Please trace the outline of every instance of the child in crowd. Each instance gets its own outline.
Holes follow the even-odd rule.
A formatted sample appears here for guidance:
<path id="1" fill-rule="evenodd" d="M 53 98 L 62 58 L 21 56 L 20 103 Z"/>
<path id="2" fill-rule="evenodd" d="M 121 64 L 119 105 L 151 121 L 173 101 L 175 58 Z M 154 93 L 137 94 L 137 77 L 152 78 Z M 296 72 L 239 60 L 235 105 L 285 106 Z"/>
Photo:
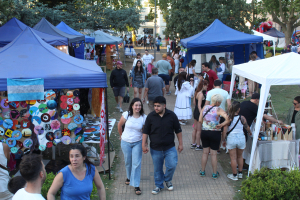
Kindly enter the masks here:
<path id="1" fill-rule="evenodd" d="M 225 58 L 223 57 L 221 57 L 219 58 L 220 66 L 216 68 L 216 72 L 218 77 L 218 79 L 222 81 L 223 79 L 223 75 L 225 71 Z"/>

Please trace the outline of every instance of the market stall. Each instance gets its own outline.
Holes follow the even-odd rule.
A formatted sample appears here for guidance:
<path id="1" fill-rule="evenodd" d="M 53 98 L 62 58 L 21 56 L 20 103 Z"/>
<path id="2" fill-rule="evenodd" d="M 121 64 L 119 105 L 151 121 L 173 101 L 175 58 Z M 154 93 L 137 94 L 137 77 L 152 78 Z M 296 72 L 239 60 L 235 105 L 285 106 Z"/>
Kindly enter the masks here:
<path id="1" fill-rule="evenodd" d="M 28 26 L 23 23 L 17 19 L 15 18 L 11 18 L 7 23 L 0 27 L 0 48 L 3 47 L 14 40 L 21 32 L 25 30 Z M 53 46 L 69 45 L 68 44 L 68 39 L 65 37 L 58 36 L 52 35 L 38 31 L 39 30 L 34 30 L 32 31 L 36 34 L 41 38 L 47 43 Z"/>
<path id="2" fill-rule="evenodd" d="M 276 155 L 276 148 L 282 148 L 284 144 L 278 144 L 281 142 L 277 140 L 286 140 L 290 141 L 295 139 L 291 135 L 292 133 L 290 127 L 279 126 L 268 129 L 267 128 L 265 134 L 260 131 L 264 112 L 270 89 L 271 85 L 300 85 L 299 70 L 296 66 L 300 59 L 300 55 L 293 53 L 289 53 L 265 59 L 258 60 L 254 62 L 250 62 L 234 66 L 232 73 L 230 89 L 230 96 L 232 96 L 234 84 L 235 77 L 236 75 L 241 76 L 256 82 L 262 85 L 260 92 L 260 95 L 257 118 L 256 116 L 255 132 L 253 132 L 253 139 L 249 163 L 249 172 L 247 173 L 253 172 L 254 168 L 253 168 L 255 153 L 258 147 L 257 148 L 258 139 L 263 137 L 267 137 L 271 142 L 272 148 L 273 149 L 272 154 Z M 282 154 L 282 158 L 294 158 L 288 161 L 295 166 L 300 166 L 297 159 L 299 150 L 297 141 L 297 144 L 291 147 L 290 143 L 285 143 L 285 148 L 290 150 L 285 153 L 287 154 Z M 289 152 L 297 152 L 296 156 L 294 156 Z M 289 148 L 298 148 L 298 149 L 291 149 Z M 269 151 L 265 151 L 266 154 Z M 280 164 L 277 166 L 280 167 Z M 249 143 L 248 146 L 249 149 Z"/>
<path id="3" fill-rule="evenodd" d="M 260 58 L 264 58 L 263 45 L 263 37 L 247 34 L 233 29 L 223 24 L 220 20 L 216 19 L 215 21 L 204 30 L 197 34 L 188 38 L 183 39 L 182 38 L 180 42 L 183 47 L 187 48 L 187 56 L 185 56 L 182 66 L 187 66 L 188 62 L 192 60 L 192 55 L 195 54 L 215 53 L 226 52 L 234 52 L 234 60 L 235 64 L 239 64 L 244 63 L 249 61 L 249 55 L 251 51 L 256 50 L 257 54 Z"/>
<path id="4" fill-rule="evenodd" d="M 68 48 L 68 54 L 74 57 L 76 57 L 75 50 L 74 50 L 76 47 L 76 43 L 81 44 L 85 39 L 86 38 L 82 35 L 72 35 L 64 32 L 57 28 L 49 22 L 44 18 L 42 18 L 39 23 L 36 24 L 33 28 L 42 32 L 53 35 L 67 38 L 68 40 L 69 45 Z"/>
<path id="5" fill-rule="evenodd" d="M 122 38 L 113 36 L 103 32 L 103 31 L 98 30 L 91 34 L 90 35 L 90 36 L 95 37 L 95 44 L 106 45 L 115 45 L 117 52 L 118 50 L 118 44 L 122 43 L 123 39 Z M 113 67 L 116 60 L 115 58 L 118 56 L 119 59 L 119 54 L 117 56 L 114 51 L 113 50 L 112 52 L 110 47 L 108 48 L 106 48 L 106 64 L 107 68 L 111 70 Z M 125 63 L 125 55 L 124 57 L 124 65 Z M 124 56 L 125 54 L 125 47 L 124 49 Z"/>
<path id="6" fill-rule="evenodd" d="M 18 155 L 27 149 L 31 150 L 38 149 L 43 152 L 46 148 L 51 148 L 58 144 L 69 145 L 86 141 L 98 141 L 100 148 L 100 166 L 104 158 L 104 145 L 107 139 L 109 143 L 108 129 L 107 98 L 107 83 L 106 76 L 94 61 L 89 61 L 77 59 L 69 56 L 54 48 L 45 42 L 34 33 L 34 30 L 28 27 L 13 41 L 0 50 L 0 64 L 1 72 L 0 76 L 1 106 L 0 110 L 2 114 L 0 118 L 0 139 L 8 144 L 12 152 Z M 89 104 L 93 114 L 91 119 L 86 118 L 89 108 Z M 87 97 L 91 94 L 91 100 Z"/>
<path id="7" fill-rule="evenodd" d="M 252 30 L 252 32 L 254 35 L 263 37 L 263 40 L 266 41 L 266 40 L 268 41 L 272 41 L 273 43 L 273 56 L 275 56 L 275 46 L 276 48 L 275 43 L 277 40 L 277 38 L 267 35 L 263 33 L 257 32 L 259 31 Z"/>
<path id="8" fill-rule="evenodd" d="M 75 49 L 75 56 L 78 58 L 83 59 L 85 58 L 85 54 L 84 52 L 85 48 L 85 44 L 91 43 L 92 44 L 96 43 L 95 42 L 95 38 L 84 35 L 78 32 L 70 27 L 62 21 L 55 27 L 57 28 L 64 32 L 69 34 L 72 35 L 84 36 L 85 38 L 85 43 L 84 42 L 80 43 L 78 47 L 76 48 Z"/>

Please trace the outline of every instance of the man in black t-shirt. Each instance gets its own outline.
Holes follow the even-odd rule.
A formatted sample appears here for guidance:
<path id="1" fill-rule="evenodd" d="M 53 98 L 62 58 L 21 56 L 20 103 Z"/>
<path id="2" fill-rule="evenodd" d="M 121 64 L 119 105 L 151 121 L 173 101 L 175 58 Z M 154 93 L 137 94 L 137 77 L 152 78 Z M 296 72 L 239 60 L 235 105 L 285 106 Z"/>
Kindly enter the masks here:
<path id="1" fill-rule="evenodd" d="M 152 192 L 152 194 L 158 194 L 164 187 L 164 181 L 168 190 L 171 191 L 173 190 L 172 180 L 178 161 L 178 157 L 174 142 L 175 136 L 174 132 L 175 132 L 179 142 L 178 149 L 179 154 L 183 150 L 182 135 L 182 131 L 180 126 L 179 121 L 175 113 L 167 109 L 166 108 L 166 99 L 162 96 L 158 96 L 153 100 L 155 111 L 150 112 L 146 119 L 143 131 L 142 146 L 143 152 L 146 153 L 149 151 L 147 141 L 149 136 L 150 142 L 150 151 L 153 162 L 154 168 L 154 177 L 156 188 Z M 164 162 L 166 169 L 164 174 L 163 167 Z"/>
<path id="2" fill-rule="evenodd" d="M 252 124 L 257 115 L 258 109 L 259 100 L 260 96 L 258 93 L 254 93 L 252 96 L 250 101 L 245 101 L 240 104 L 240 110 L 239 115 L 241 115 L 245 117 L 248 125 L 249 125 L 250 128 Z M 274 123 L 278 123 L 282 124 L 283 122 L 274 118 L 273 117 L 266 114 L 264 114 L 263 117 L 264 119 Z"/>

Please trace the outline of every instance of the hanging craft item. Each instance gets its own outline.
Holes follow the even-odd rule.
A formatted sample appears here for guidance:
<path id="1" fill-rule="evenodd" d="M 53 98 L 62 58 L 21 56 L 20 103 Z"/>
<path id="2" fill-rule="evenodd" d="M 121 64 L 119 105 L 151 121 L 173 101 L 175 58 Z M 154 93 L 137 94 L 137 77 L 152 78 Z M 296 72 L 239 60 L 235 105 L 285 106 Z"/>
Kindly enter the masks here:
<path id="1" fill-rule="evenodd" d="M 78 104 L 80 101 L 79 97 L 77 97 L 73 100 L 74 102 L 74 103 Z"/>
<path id="2" fill-rule="evenodd" d="M 77 124 L 81 124 L 83 122 L 83 118 L 82 115 L 76 115 L 74 118 L 74 122 Z"/>
<path id="3" fill-rule="evenodd" d="M 26 100 L 26 104 L 31 105 L 32 105 L 36 104 L 36 100 Z"/>
<path id="4" fill-rule="evenodd" d="M 17 120 L 13 120 L 13 125 L 12 129 L 14 130 L 22 128 L 21 127 L 20 122 Z"/>
<path id="5" fill-rule="evenodd" d="M 24 128 L 29 128 L 31 123 L 28 119 L 25 119 L 21 121 L 21 127 Z"/>
<path id="6" fill-rule="evenodd" d="M 8 99 L 2 99 L 1 102 L 1 107 L 4 108 L 9 108 L 8 101 Z"/>
<path id="7" fill-rule="evenodd" d="M 0 125 L 3 125 L 3 119 L 4 118 L 0 117 Z"/>
<path id="8" fill-rule="evenodd" d="M 3 136 L 5 132 L 3 128 L 1 126 L 0 128 L 0 136 Z"/>
<path id="9" fill-rule="evenodd" d="M 11 153 L 16 154 L 17 153 L 19 149 L 17 147 L 13 147 L 10 149 Z"/>
<path id="10" fill-rule="evenodd" d="M 67 108 L 68 112 L 72 112 L 73 110 L 73 105 L 68 105 Z"/>
<path id="11" fill-rule="evenodd" d="M 58 113 L 55 111 L 49 111 L 49 114 L 51 118 L 51 120 L 54 120 L 58 118 Z"/>
<path id="12" fill-rule="evenodd" d="M 60 139 L 62 137 L 62 133 L 60 129 L 58 131 L 57 129 L 54 133 L 55 140 L 56 139 Z"/>
<path id="13" fill-rule="evenodd" d="M 22 108 L 27 108 L 27 104 L 26 101 L 21 101 L 20 104 Z"/>
<path id="14" fill-rule="evenodd" d="M 51 127 L 53 130 L 57 130 L 60 129 L 60 122 L 57 120 L 53 120 L 51 123 Z"/>
<path id="15" fill-rule="evenodd" d="M 45 113 L 41 115 L 41 120 L 44 122 L 49 122 L 51 118 L 49 114 L 47 113 Z"/>
<path id="16" fill-rule="evenodd" d="M 66 145 L 69 145 L 71 142 L 71 138 L 68 136 L 63 136 L 61 139 L 62 143 Z"/>
<path id="17" fill-rule="evenodd" d="M 45 103 L 46 102 L 45 98 L 44 100 L 37 100 L 38 103 Z"/>
<path id="18" fill-rule="evenodd" d="M 12 109 L 17 109 L 19 106 L 19 101 L 11 101 L 13 102 L 8 102 L 9 108 Z"/>
<path id="19" fill-rule="evenodd" d="M 57 104 L 55 100 L 49 100 L 47 103 L 47 108 L 51 110 L 55 109 L 57 106 Z"/>
<path id="20" fill-rule="evenodd" d="M 64 124 L 69 124 L 71 122 L 71 118 L 61 118 L 61 122 Z"/>
<path id="21" fill-rule="evenodd" d="M 33 116 L 31 122 L 33 123 L 37 122 L 35 123 L 41 124 L 41 118 L 37 116 Z"/>
<path id="22" fill-rule="evenodd" d="M 60 97 L 60 99 L 62 102 L 66 102 L 68 98 L 68 97 L 64 95 Z"/>
<path id="23" fill-rule="evenodd" d="M 13 130 L 11 129 L 6 129 L 5 134 L 4 135 L 9 138 L 13 137 L 12 136 Z"/>
<path id="24" fill-rule="evenodd" d="M 64 128 L 62 131 L 62 135 L 65 136 L 70 136 L 71 135 L 71 131 L 67 128 Z"/>
<path id="25" fill-rule="evenodd" d="M 44 132 L 44 128 L 41 126 L 38 125 L 34 127 L 34 132 L 38 135 L 42 135 Z"/>
<path id="26" fill-rule="evenodd" d="M 78 97 L 80 94 L 79 90 L 74 90 L 73 93 L 74 96 Z"/>
<path id="27" fill-rule="evenodd" d="M 23 137 L 30 137 L 32 135 L 32 131 L 28 128 L 24 129 L 23 128 L 22 133 Z M 23 144 L 24 144 L 24 143 L 23 142 Z"/>
<path id="28" fill-rule="evenodd" d="M 33 106 L 29 109 L 29 114 L 33 116 L 35 116 L 39 115 L 39 109 L 37 107 Z"/>
<path id="29" fill-rule="evenodd" d="M 12 132 L 12 138 L 14 138 L 16 140 L 20 140 L 22 137 L 22 133 L 20 131 L 16 130 Z"/>
<path id="30" fill-rule="evenodd" d="M 23 143 L 23 145 L 25 148 L 29 148 L 33 145 L 33 141 L 30 139 L 25 139 Z"/>
<path id="31" fill-rule="evenodd" d="M 15 146 L 16 144 L 16 140 L 12 138 L 8 138 L 6 141 L 6 143 L 10 148 Z"/>
<path id="32" fill-rule="evenodd" d="M 28 119 L 30 115 L 28 110 L 26 109 L 22 109 L 20 112 L 20 117 L 23 119 Z"/>
<path id="33" fill-rule="evenodd" d="M 72 105 L 74 102 L 75 101 L 71 98 L 69 98 L 68 97 L 67 102 L 68 105 Z"/>
<path id="34" fill-rule="evenodd" d="M 13 125 L 13 121 L 10 119 L 5 119 L 3 123 L 4 128 L 9 129 L 10 127 L 11 129 Z"/>
<path id="35" fill-rule="evenodd" d="M 55 137 L 54 138 L 54 133 L 53 132 L 49 132 L 47 133 L 46 134 L 46 139 L 50 141 L 53 141 Z"/>
<path id="36" fill-rule="evenodd" d="M 68 98 L 72 98 L 73 96 L 73 92 L 72 91 L 68 91 L 66 94 L 66 95 Z"/>
<path id="37" fill-rule="evenodd" d="M 100 108 L 101 110 L 100 105 L 101 105 L 100 102 L 100 88 L 93 88 L 92 91 L 92 114 L 96 115 L 96 117 L 100 117 Z"/>
<path id="38" fill-rule="evenodd" d="M 44 131 L 48 132 L 49 131 L 52 129 L 51 124 L 47 123 L 45 123 L 44 126 Z"/>
<path id="39" fill-rule="evenodd" d="M 53 144 L 52 142 L 47 142 L 46 146 L 48 147 L 46 148 L 50 148 L 54 145 Z"/>
<path id="40" fill-rule="evenodd" d="M 77 124 L 73 123 L 71 123 L 68 125 L 68 129 L 71 130 L 71 131 L 76 129 L 77 128 Z"/>
<path id="41" fill-rule="evenodd" d="M 56 93 L 52 90 L 48 90 L 50 91 L 45 92 L 45 98 L 48 100 L 54 100 L 56 97 Z"/>
<path id="42" fill-rule="evenodd" d="M 78 104 L 74 104 L 73 107 L 74 110 L 79 110 L 80 109 L 80 105 Z"/>
<path id="43" fill-rule="evenodd" d="M 20 114 L 21 113 L 17 110 L 11 110 L 10 114 L 10 118 L 15 120 L 19 118 Z"/>
<path id="44" fill-rule="evenodd" d="M 10 117 L 10 110 L 8 109 L 4 109 L 2 113 L 2 116 L 7 119 L 11 118 Z"/>
<path id="45" fill-rule="evenodd" d="M 83 132 L 81 127 L 77 127 L 74 131 L 74 133 L 75 135 L 80 134 L 82 133 L 83 135 Z"/>
<path id="46" fill-rule="evenodd" d="M 38 108 L 39 110 L 39 112 L 43 113 L 47 113 L 48 111 L 47 104 L 40 104 Z"/>
<path id="47" fill-rule="evenodd" d="M 46 146 L 44 145 L 39 145 L 39 150 L 44 151 L 46 150 Z"/>

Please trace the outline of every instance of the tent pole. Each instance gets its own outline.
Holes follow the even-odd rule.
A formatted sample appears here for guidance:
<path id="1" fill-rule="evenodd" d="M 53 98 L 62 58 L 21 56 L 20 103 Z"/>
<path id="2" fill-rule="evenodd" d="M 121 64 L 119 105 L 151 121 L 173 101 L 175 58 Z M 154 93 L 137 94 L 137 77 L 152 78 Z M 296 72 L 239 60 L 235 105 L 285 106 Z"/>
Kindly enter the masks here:
<path id="1" fill-rule="evenodd" d="M 108 142 L 107 140 L 108 152 L 108 160 L 109 176 L 109 181 L 111 178 L 111 173 L 110 158 L 110 147 L 109 132 L 108 116 L 108 107 L 107 98 L 108 100 L 107 92 L 107 88 L 103 88 L 105 89 L 105 99 L 106 115 L 106 126 L 107 138 Z"/>
<path id="2" fill-rule="evenodd" d="M 123 43 L 123 47 L 124 57 L 124 64 L 126 68 L 125 54 L 125 45 Z"/>
<path id="3" fill-rule="evenodd" d="M 275 51 L 276 53 L 275 48 L 275 41 L 273 39 L 273 53 L 274 51 L 273 57 L 275 57 Z"/>
<path id="4" fill-rule="evenodd" d="M 187 65 L 188 69 L 187 68 L 188 73 L 187 75 L 189 78 L 189 60 L 188 47 L 187 50 L 187 61 L 188 67 Z M 189 81 L 189 80 L 188 79 L 188 81 Z"/>
<path id="5" fill-rule="evenodd" d="M 260 99 L 259 98 L 259 103 L 257 117 L 256 116 L 257 120 L 255 126 L 255 131 L 252 136 L 253 136 L 253 140 L 251 152 L 250 157 L 250 162 L 249 164 L 248 177 L 251 171 L 252 173 L 251 169 L 252 167 L 254 154 L 257 146 L 257 143 L 260 129 L 262 120 L 265 107 L 266 102 L 270 89 L 270 85 L 268 85 L 265 83 L 262 84 Z"/>

